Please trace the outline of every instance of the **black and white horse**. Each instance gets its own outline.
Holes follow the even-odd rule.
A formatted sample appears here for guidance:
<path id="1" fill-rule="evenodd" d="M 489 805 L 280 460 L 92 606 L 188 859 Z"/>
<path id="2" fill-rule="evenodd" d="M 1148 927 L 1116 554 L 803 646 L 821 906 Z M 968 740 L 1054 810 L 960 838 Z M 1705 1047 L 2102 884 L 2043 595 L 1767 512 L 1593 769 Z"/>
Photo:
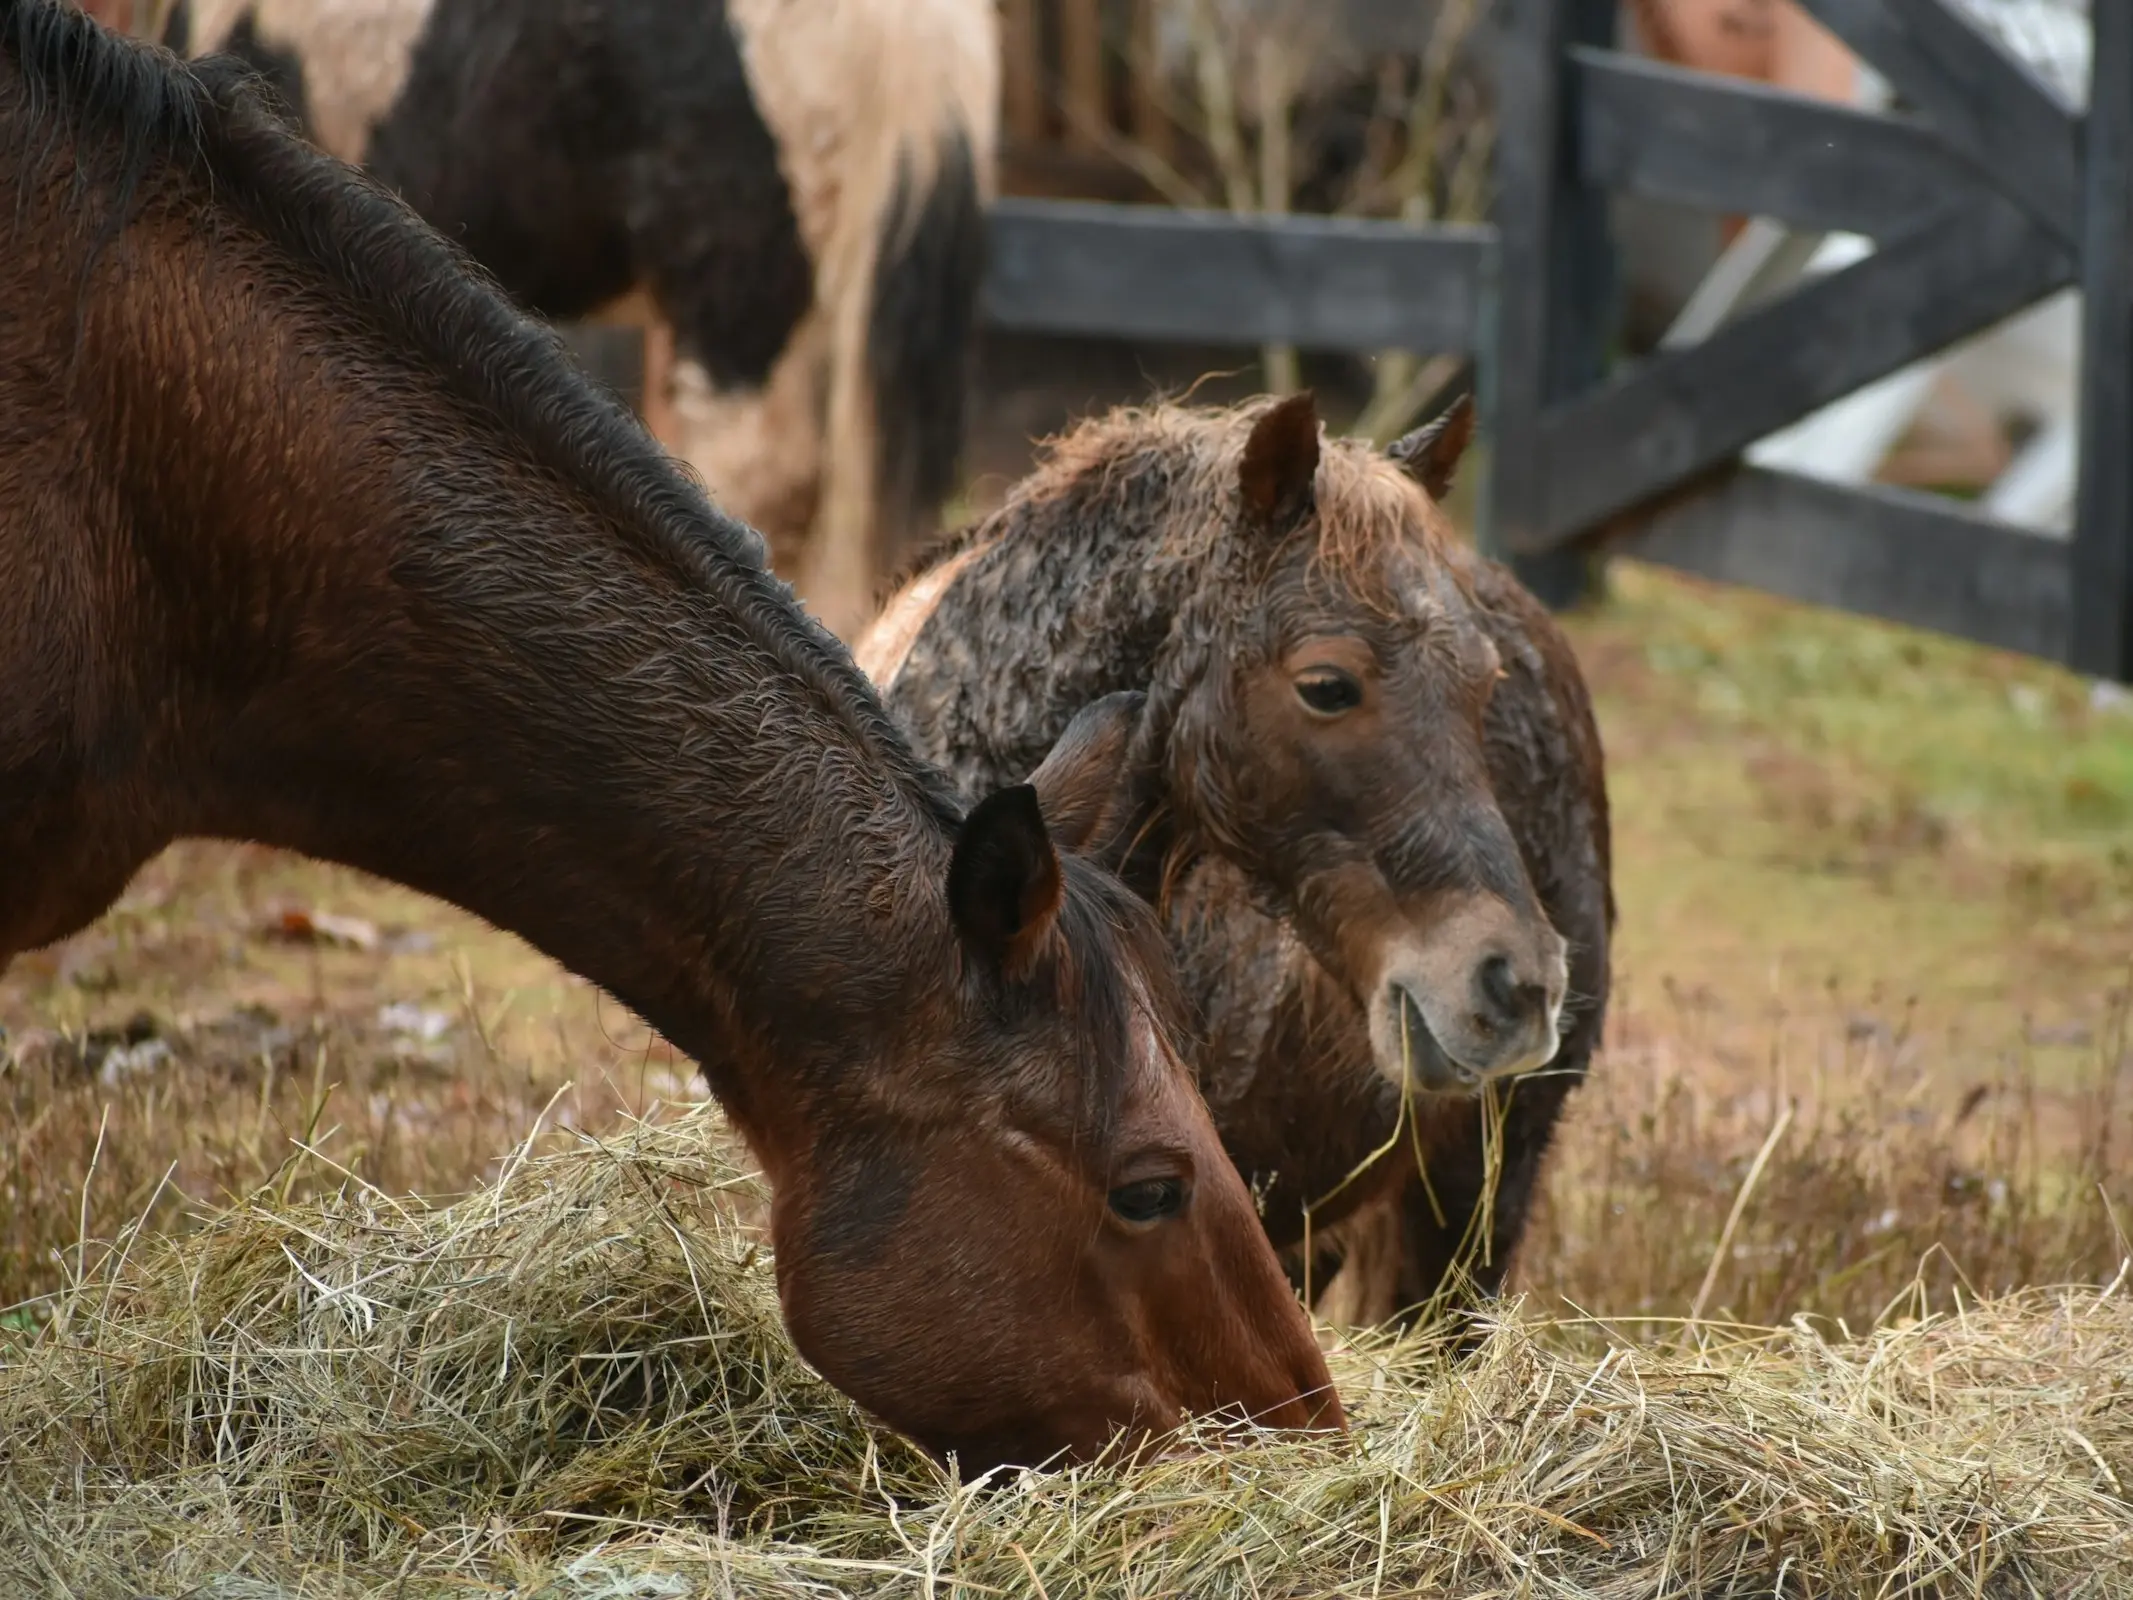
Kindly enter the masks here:
<path id="1" fill-rule="evenodd" d="M 955 472 L 996 135 L 998 54 L 993 0 L 176 0 L 163 36 L 180 54 L 232 53 L 252 61 L 314 141 L 394 187 L 531 309 L 557 320 L 625 317 L 648 324 L 645 417 L 666 444 L 698 471 L 724 506 L 768 535 L 774 560 L 823 619 L 844 632 L 865 619 L 878 579 L 934 527 Z"/>

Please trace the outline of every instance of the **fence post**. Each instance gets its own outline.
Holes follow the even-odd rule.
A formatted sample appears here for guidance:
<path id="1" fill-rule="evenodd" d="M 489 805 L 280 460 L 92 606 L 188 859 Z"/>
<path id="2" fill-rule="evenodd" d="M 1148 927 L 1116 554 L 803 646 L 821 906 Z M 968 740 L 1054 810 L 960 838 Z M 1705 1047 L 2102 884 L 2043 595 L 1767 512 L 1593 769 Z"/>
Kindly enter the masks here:
<path id="1" fill-rule="evenodd" d="M 2083 304 L 2080 447 L 2077 510 L 2071 555 L 2072 629 L 2070 665 L 2092 675 L 2133 683 L 2133 247 L 2133 0 L 2091 0 L 2091 84 L 2086 126 L 2082 268 Z"/>
<path id="2" fill-rule="evenodd" d="M 1615 27 L 1615 0 L 1509 0 L 1500 14 L 1495 215 L 1500 236 L 1498 317 L 1492 361 L 1484 363 L 1491 446 L 1490 477 L 1481 525 L 1483 547 L 1509 565 L 1544 602 L 1559 609 L 1588 593 L 1596 576 L 1596 558 L 1576 546 L 1526 554 L 1544 532 L 1549 465 L 1541 455 L 1541 417 L 1547 406 L 1590 388 L 1604 377 L 1616 303 L 1616 264 L 1606 194 L 1582 182 L 1575 143 L 1577 117 L 1566 51 L 1573 44 L 1611 45 Z"/>
<path id="3" fill-rule="evenodd" d="M 1000 20 L 1002 71 L 1002 111 L 1005 134 L 1013 141 L 1030 145 L 1042 139 L 1046 121 L 1045 77 L 1035 0 L 1005 0 Z"/>
<path id="4" fill-rule="evenodd" d="M 1069 148 L 1093 152 L 1103 149 L 1103 134 L 1109 123 L 1106 84 L 1104 13 L 1103 0 L 1061 0 L 1058 17 L 1061 56 L 1060 101 L 1064 114 L 1064 137 Z"/>

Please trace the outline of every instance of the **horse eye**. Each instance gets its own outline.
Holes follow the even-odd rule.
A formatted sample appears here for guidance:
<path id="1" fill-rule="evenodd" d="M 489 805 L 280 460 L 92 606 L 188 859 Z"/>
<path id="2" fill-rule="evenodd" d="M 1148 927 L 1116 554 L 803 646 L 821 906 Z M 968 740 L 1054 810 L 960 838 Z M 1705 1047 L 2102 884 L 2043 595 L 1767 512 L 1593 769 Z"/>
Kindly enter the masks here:
<path id="1" fill-rule="evenodd" d="M 1321 715 L 1336 715 L 1353 709 L 1362 703 L 1363 687 L 1355 677 L 1337 668 L 1315 668 L 1296 680 L 1295 686 L 1298 696 L 1309 709 Z"/>
<path id="2" fill-rule="evenodd" d="M 1137 1224 L 1149 1224 L 1177 1215 L 1184 1207 L 1189 1191 L 1184 1178 L 1166 1177 L 1135 1182 L 1113 1189 L 1108 1196 L 1109 1208 L 1124 1221 Z"/>

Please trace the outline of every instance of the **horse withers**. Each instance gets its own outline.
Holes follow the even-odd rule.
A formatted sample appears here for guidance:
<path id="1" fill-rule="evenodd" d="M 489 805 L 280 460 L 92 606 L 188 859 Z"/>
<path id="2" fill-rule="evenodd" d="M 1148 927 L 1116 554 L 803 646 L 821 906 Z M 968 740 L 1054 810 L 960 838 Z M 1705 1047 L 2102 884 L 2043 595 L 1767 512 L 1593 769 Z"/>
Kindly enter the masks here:
<path id="1" fill-rule="evenodd" d="M 1003 786 L 968 810 L 897 732 L 848 655 L 763 568 L 755 535 L 712 509 L 638 426 L 395 198 L 292 135 L 233 64 L 187 69 L 45 0 L 0 0 L 0 438 L 0 960 L 83 926 L 154 852 L 181 835 L 259 840 L 372 871 L 468 907 L 599 982 L 696 1058 L 771 1179 L 777 1286 L 798 1345 L 826 1376 L 898 1429 L 970 1468 L 1098 1452 L 1117 1429 L 1160 1434 L 1187 1413 L 1245 1414 L 1276 1426 L 1339 1425 L 1340 1409 L 1303 1316 L 1170 1040 L 1171 973 L 1158 928 L 1121 884 L 1069 850 L 1117 752 L 1079 734 L 1027 785 Z"/>
<path id="2" fill-rule="evenodd" d="M 164 38 L 182 53 L 233 52 L 263 74 L 289 117 L 334 155 L 364 165 L 476 258 L 521 303 L 551 318 L 637 321 L 647 326 L 644 412 L 657 434 L 702 475 L 721 505 L 770 536 L 774 562 L 836 631 L 863 624 L 881 581 L 934 533 L 960 457 L 965 383 L 982 265 L 982 212 L 993 182 L 999 72 L 994 0 L 426 0 L 175 0 Z"/>
<path id="3" fill-rule="evenodd" d="M 1381 453 L 1355 442 L 1325 443 L 1309 396 L 1212 413 L 1171 407 L 1115 413 L 1071 432 L 996 514 L 952 543 L 890 602 L 857 653 L 919 745 L 974 793 L 1031 768 L 1076 713 L 1120 722 L 1120 793 L 1104 826 L 1130 882 L 1162 908 L 1198 1016 L 1200 1080 L 1229 1150 L 1257 1194 L 1271 1239 L 1296 1251 L 1320 1228 L 1392 1226 L 1399 1237 L 1379 1282 L 1342 1309 L 1374 1321 L 1453 1289 L 1493 1291 L 1507 1268 L 1555 1122 L 1601 1034 L 1612 913 L 1606 799 L 1599 740 L 1573 654 L 1556 625 L 1504 570 L 1461 547 L 1437 507 L 1472 427 L 1462 408 Z"/>

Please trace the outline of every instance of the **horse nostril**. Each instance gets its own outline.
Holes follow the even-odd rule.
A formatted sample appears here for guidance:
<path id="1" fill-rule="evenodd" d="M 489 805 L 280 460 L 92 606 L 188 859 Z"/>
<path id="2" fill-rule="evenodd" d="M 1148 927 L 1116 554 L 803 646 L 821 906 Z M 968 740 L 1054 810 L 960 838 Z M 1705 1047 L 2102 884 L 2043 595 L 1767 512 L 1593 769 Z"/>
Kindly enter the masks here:
<path id="1" fill-rule="evenodd" d="M 1479 971 L 1479 985 L 1483 996 L 1497 1017 L 1507 1022 L 1517 1022 L 1539 1007 L 1543 998 L 1541 985 L 1518 982 L 1507 957 L 1496 955 L 1485 959 Z"/>
<path id="2" fill-rule="evenodd" d="M 1498 1014 L 1509 1014 L 1516 1004 L 1516 985 L 1508 960 L 1499 954 L 1486 959 L 1480 968 L 1479 981 L 1483 996 Z"/>

